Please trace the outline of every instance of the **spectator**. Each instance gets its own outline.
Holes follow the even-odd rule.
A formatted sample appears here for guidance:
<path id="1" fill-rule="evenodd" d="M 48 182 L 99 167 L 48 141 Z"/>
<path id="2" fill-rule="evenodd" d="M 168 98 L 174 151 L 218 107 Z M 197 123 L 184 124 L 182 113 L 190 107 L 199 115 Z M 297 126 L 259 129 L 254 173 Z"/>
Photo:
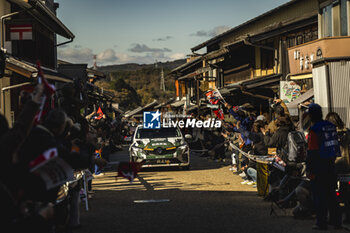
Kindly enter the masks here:
<path id="1" fill-rule="evenodd" d="M 336 172 L 338 175 L 343 174 L 350 173 L 349 145 L 350 147 L 350 130 L 346 128 L 342 120 L 338 114 L 334 112 L 329 112 L 326 117 L 326 120 L 332 123 L 336 126 L 341 153 L 341 157 L 336 158 L 335 165 Z M 340 182 L 340 192 L 343 198 L 345 206 L 345 213 L 346 219 L 345 217 L 344 223 L 350 223 L 350 194 L 348 188 L 348 182 Z"/>
<path id="2" fill-rule="evenodd" d="M 329 224 L 333 225 L 336 229 L 341 227 L 341 217 L 339 204 L 338 204 L 335 190 L 336 186 L 335 161 L 337 156 L 340 156 L 340 147 L 339 147 L 335 125 L 327 121 L 322 120 L 322 111 L 320 106 L 316 104 L 310 104 L 308 114 L 309 112 L 312 124 L 310 130 L 308 140 L 308 147 L 307 166 L 308 176 L 311 181 L 312 192 L 316 210 L 317 219 L 316 224 L 312 229 L 323 230 L 327 229 L 328 222 L 327 219 L 327 214 L 329 210 L 330 217 Z"/>
<path id="3" fill-rule="evenodd" d="M 237 121 L 237 125 L 245 131 L 251 131 L 252 126 L 255 120 L 255 117 L 253 113 L 253 108 L 254 107 L 249 104 L 245 104 L 240 107 L 231 108 L 233 107 L 227 103 L 225 103 L 225 107 L 227 108 L 229 112 Z M 250 151 L 252 147 L 252 143 L 250 139 L 245 136 L 241 134 L 242 143 L 240 146 L 244 152 L 248 152 Z M 246 158 L 241 156 L 238 156 L 239 162 L 241 167 L 247 167 L 248 162 Z M 244 172 L 239 175 L 244 176 Z M 237 128 L 235 131 L 238 132 Z"/>
<path id="4" fill-rule="evenodd" d="M 276 123 L 278 128 L 277 129 L 275 133 L 271 135 L 271 133 L 264 128 L 262 128 L 263 133 L 265 134 L 264 138 L 264 142 L 267 147 L 275 147 L 277 152 L 277 156 L 281 157 L 283 161 L 284 160 L 285 160 L 286 153 L 286 149 L 288 133 L 294 130 L 294 127 L 288 115 L 284 115 L 286 116 L 279 116 Z M 270 168 L 269 183 L 272 187 L 277 187 L 279 184 L 281 180 L 284 175 L 281 171 L 275 168 L 271 167 Z"/>
<path id="5" fill-rule="evenodd" d="M 241 128 L 238 129 L 240 130 L 241 134 L 250 139 L 253 143 L 253 154 L 256 155 L 267 155 L 267 148 L 264 141 L 264 136 L 261 130 L 266 126 L 266 122 L 264 122 L 262 117 L 260 117 L 260 119 L 255 121 L 252 128 L 253 128 L 251 132 L 245 130 Z M 249 160 L 248 168 L 247 169 L 247 173 L 251 178 L 253 182 L 252 185 L 256 186 L 258 174 L 257 176 L 257 163 L 251 160 Z M 259 193 L 264 192 L 264 191 L 260 189 L 267 186 L 266 185 L 259 183 L 258 185 L 259 189 Z M 264 180 L 259 179 L 259 182 L 262 182 Z M 258 175 L 261 176 L 261 174 Z"/>

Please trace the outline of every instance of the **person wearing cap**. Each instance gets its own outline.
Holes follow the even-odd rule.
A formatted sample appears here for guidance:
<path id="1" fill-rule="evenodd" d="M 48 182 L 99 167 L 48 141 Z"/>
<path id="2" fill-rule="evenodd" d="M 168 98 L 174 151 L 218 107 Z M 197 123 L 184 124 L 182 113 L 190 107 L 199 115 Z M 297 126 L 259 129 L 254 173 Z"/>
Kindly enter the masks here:
<path id="1" fill-rule="evenodd" d="M 328 228 L 328 223 L 337 229 L 341 228 L 341 214 L 339 204 L 337 201 L 336 192 L 336 184 L 335 161 L 338 156 L 340 156 L 340 148 L 337 136 L 336 126 L 328 121 L 323 120 L 321 107 L 317 104 L 310 104 L 308 111 L 311 121 L 311 126 L 309 131 L 308 142 L 307 160 L 306 161 L 307 168 L 306 169 L 308 177 L 311 182 L 311 187 L 313 195 L 313 199 L 316 210 L 316 217 L 317 219 L 316 224 L 312 229 L 319 230 L 324 230 Z M 328 211 L 330 216 L 329 222 L 327 222 Z"/>

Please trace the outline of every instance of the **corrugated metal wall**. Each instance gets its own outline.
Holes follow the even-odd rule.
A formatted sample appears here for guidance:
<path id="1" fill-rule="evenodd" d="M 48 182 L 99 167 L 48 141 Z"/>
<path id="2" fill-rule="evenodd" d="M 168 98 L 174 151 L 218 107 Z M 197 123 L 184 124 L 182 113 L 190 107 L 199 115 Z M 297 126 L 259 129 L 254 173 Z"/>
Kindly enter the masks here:
<path id="1" fill-rule="evenodd" d="M 331 107 L 331 111 L 334 111 L 338 113 L 346 125 L 346 126 L 350 128 L 350 61 L 337 61 L 328 63 L 329 69 L 329 83 L 331 91 L 330 94 Z"/>
<path id="2" fill-rule="evenodd" d="M 325 117 L 327 113 L 328 115 L 329 109 L 329 99 L 328 90 L 327 77 L 326 73 L 327 73 L 326 67 L 327 66 L 323 65 L 318 67 L 314 67 L 312 71 L 313 79 L 314 95 L 315 99 L 315 103 L 319 104 L 322 108 L 323 116 Z"/>

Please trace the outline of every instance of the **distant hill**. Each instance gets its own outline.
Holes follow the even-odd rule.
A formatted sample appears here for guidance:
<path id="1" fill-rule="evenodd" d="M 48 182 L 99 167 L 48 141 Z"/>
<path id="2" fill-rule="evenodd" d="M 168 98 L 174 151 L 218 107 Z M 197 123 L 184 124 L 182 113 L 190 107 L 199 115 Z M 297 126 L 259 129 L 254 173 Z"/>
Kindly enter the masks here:
<path id="1" fill-rule="evenodd" d="M 115 101 L 119 102 L 124 110 L 129 110 L 141 105 L 142 107 L 156 99 L 159 103 L 164 102 L 175 96 L 174 78 L 168 77 L 170 71 L 186 62 L 186 59 L 169 62 L 153 64 L 127 64 L 98 67 L 98 70 L 108 74 L 109 79 L 104 81 L 100 81 L 95 84 L 113 92 L 117 97 Z M 161 71 L 163 70 L 164 74 L 166 91 L 160 90 Z"/>
<path id="2" fill-rule="evenodd" d="M 110 73 L 116 71 L 134 71 L 143 69 L 148 68 L 155 68 L 155 64 L 142 64 L 130 63 L 126 63 L 128 64 L 113 65 L 97 67 L 99 68 L 97 69 L 103 72 Z M 160 68 L 171 70 L 185 63 L 186 63 L 186 59 L 181 59 L 179 60 L 172 61 L 170 62 L 166 62 L 162 63 L 162 62 L 157 63 L 157 67 Z"/>

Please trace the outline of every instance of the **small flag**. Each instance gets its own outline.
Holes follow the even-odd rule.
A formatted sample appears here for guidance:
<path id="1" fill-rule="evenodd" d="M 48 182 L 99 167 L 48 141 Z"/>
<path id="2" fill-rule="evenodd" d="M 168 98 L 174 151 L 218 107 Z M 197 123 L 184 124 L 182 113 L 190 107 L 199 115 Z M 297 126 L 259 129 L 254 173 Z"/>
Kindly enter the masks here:
<path id="1" fill-rule="evenodd" d="M 141 163 L 129 162 L 120 162 L 118 169 L 118 173 L 117 177 L 123 177 L 127 179 L 132 183 L 134 179 L 137 175 L 137 174 L 141 169 Z"/>
<path id="2" fill-rule="evenodd" d="M 220 94 L 217 90 L 213 91 L 210 91 L 205 94 L 207 98 L 207 99 L 211 104 L 216 105 L 217 105 L 222 98 Z"/>
<path id="3" fill-rule="evenodd" d="M 205 94 L 208 100 L 209 99 L 210 99 L 213 94 L 213 91 L 209 91 Z"/>
<path id="4" fill-rule="evenodd" d="M 53 96 L 55 92 L 55 86 L 48 83 L 49 82 L 45 79 L 44 74 L 41 68 L 40 62 L 38 60 L 37 64 L 38 74 L 38 83 L 43 83 L 44 86 L 44 90 L 42 100 L 39 111 L 35 118 L 36 123 L 39 123 L 42 118 L 43 117 L 52 109 L 54 108 L 54 100 Z"/>
<path id="5" fill-rule="evenodd" d="M 212 97 L 214 98 L 209 99 L 209 102 L 214 105 L 217 105 L 219 103 L 219 99 L 215 98 L 217 97 Z"/>
<path id="6" fill-rule="evenodd" d="M 213 110 L 213 113 L 219 118 L 217 119 L 224 120 L 224 114 L 222 109 L 217 109 L 219 110 Z"/>
<path id="7" fill-rule="evenodd" d="M 58 151 L 56 147 L 49 149 L 45 151 L 35 159 L 29 163 L 29 168 L 32 169 L 45 162 L 53 158 L 58 156 Z"/>
<path id="8" fill-rule="evenodd" d="M 101 107 L 99 107 L 97 112 L 98 116 L 97 115 L 95 119 L 99 120 L 103 118 L 104 113 L 102 111 Z"/>

